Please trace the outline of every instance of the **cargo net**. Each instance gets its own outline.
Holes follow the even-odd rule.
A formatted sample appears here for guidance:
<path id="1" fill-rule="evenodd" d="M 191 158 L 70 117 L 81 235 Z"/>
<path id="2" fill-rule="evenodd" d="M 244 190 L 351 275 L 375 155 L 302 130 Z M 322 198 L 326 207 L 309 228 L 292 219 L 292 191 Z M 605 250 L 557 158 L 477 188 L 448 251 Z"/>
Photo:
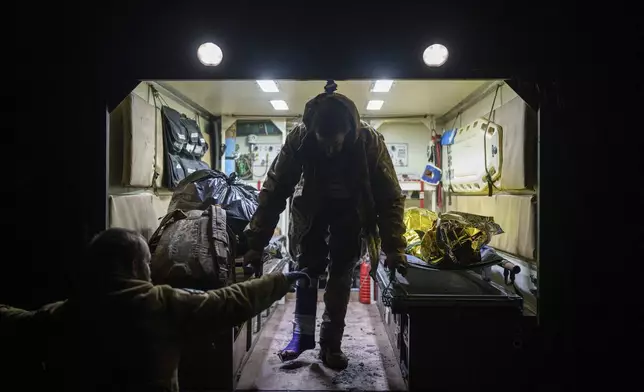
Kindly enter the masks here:
<path id="1" fill-rule="evenodd" d="M 382 291 L 381 300 L 385 307 L 392 307 L 393 305 L 394 298 L 396 294 L 395 290 L 392 287 L 393 280 L 389 280 L 388 284 L 387 285 Z"/>
<path id="2" fill-rule="evenodd" d="M 493 218 L 460 212 L 449 212 L 440 214 L 421 208 L 414 207 L 406 210 L 404 216 L 404 221 L 406 228 L 404 236 L 407 242 L 406 254 L 417 257 L 433 269 L 450 270 L 475 269 L 499 262 L 489 262 L 482 260 L 481 251 L 490 241 L 494 235 L 502 235 L 503 231 Z"/>

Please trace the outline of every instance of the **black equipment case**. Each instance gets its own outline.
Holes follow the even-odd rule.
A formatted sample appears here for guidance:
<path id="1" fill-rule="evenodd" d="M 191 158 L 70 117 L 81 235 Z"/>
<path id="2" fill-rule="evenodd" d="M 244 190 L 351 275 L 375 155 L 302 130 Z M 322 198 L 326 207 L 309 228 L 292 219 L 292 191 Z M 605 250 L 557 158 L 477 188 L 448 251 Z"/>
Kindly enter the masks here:
<path id="1" fill-rule="evenodd" d="M 529 363 L 535 360 L 532 340 L 536 317 L 524 316 L 522 298 L 470 271 L 439 271 L 423 268 L 410 263 L 406 278 L 397 273 L 396 278 L 390 281 L 390 274 L 381 261 L 377 272 L 376 301 L 386 330 L 409 390 L 462 390 L 466 388 L 481 390 L 489 388 L 529 386 L 531 379 L 518 369 L 531 369 Z"/>

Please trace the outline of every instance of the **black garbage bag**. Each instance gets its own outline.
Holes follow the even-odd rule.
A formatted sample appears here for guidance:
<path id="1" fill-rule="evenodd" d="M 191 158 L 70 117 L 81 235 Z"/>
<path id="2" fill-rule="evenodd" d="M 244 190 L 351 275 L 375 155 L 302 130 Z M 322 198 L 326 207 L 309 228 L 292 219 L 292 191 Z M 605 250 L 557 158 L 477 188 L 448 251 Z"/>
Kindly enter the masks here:
<path id="1" fill-rule="evenodd" d="M 253 187 L 245 184 L 238 180 L 234 172 L 230 177 L 217 170 L 207 169 L 196 171 L 181 181 L 174 192 L 168 208 L 168 215 L 176 210 L 205 210 L 211 205 L 220 205 L 226 212 L 227 224 L 238 237 L 240 246 L 244 247 L 246 242 L 243 231 L 250 221 L 257 208 L 259 191 Z M 245 251 L 238 247 L 238 252 Z"/>
<path id="2" fill-rule="evenodd" d="M 227 212 L 229 223 L 235 232 L 238 232 L 235 226 L 236 222 L 239 224 L 238 231 L 243 231 L 251 220 L 258 206 L 258 199 L 259 191 L 255 188 L 238 181 L 234 172 L 229 179 L 228 186 L 222 202 L 223 207 Z"/>

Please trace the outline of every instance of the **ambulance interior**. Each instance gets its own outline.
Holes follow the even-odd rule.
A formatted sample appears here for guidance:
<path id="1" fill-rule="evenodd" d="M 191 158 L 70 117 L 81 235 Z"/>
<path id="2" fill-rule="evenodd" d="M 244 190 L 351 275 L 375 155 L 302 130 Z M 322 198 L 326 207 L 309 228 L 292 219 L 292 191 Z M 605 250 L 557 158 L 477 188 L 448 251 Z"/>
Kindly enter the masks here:
<path id="1" fill-rule="evenodd" d="M 388 273 L 378 270 L 378 279 L 371 279 L 357 264 L 342 346 L 349 359 L 349 368 L 339 372 L 324 368 L 314 349 L 291 362 L 282 363 L 276 353 L 290 341 L 295 297 L 291 293 L 258 316 L 226 333 L 214 345 L 185 354 L 180 369 L 180 385 L 187 390 L 412 390 L 426 385 L 456 387 L 490 381 L 498 367 L 510 367 L 520 382 L 530 382 L 530 331 L 537 321 L 537 194 L 538 186 L 537 115 L 504 80 L 337 80 L 337 91 L 355 101 L 363 119 L 384 136 L 402 189 L 407 196 L 405 208 L 417 207 L 440 213 L 453 211 L 492 217 L 502 230 L 488 243 L 512 268 L 496 264 L 472 271 L 436 273 L 425 276 L 410 267 L 407 280 L 414 287 L 392 300 Z M 288 133 L 300 123 L 305 103 L 325 90 L 326 80 L 213 80 L 209 81 L 143 81 L 110 113 L 109 226 L 135 229 L 149 239 L 167 213 L 173 190 L 179 181 L 199 169 L 215 169 L 259 190 Z M 190 154 L 171 154 L 164 140 L 164 117 L 173 112 L 192 123 L 199 130 Z M 264 265 L 264 273 L 293 268 L 293 261 L 287 253 Z M 450 274 L 470 273 L 484 289 L 458 291 L 465 284 Z M 289 209 L 281 215 L 274 237 L 288 242 Z M 324 279 L 320 279 L 318 316 L 322 315 Z M 448 285 L 454 283 L 452 288 L 431 290 L 431 284 Z M 240 264 L 237 281 L 247 279 Z"/>

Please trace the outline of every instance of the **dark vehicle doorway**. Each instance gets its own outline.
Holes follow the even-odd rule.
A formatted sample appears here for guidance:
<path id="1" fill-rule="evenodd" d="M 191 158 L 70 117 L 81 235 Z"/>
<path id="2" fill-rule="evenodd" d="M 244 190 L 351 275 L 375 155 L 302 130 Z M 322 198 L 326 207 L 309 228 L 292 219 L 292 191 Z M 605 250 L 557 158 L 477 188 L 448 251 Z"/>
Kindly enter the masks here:
<path id="1" fill-rule="evenodd" d="M 492 357 L 510 355 L 523 369 L 535 367 L 538 269 L 537 234 L 538 185 L 537 180 L 537 113 L 511 86 L 517 82 L 510 80 L 336 80 L 337 90 L 355 101 L 362 118 L 385 136 L 404 192 L 408 195 L 406 207 L 442 211 L 455 211 L 491 215 L 505 228 L 506 243 L 494 243 L 495 249 L 521 266 L 523 282 L 508 291 L 509 299 L 515 294 L 522 296 L 523 309 L 519 324 L 512 322 L 490 328 L 503 331 L 500 337 L 474 338 L 493 346 L 477 348 Z M 297 126 L 305 102 L 323 90 L 329 80 L 218 80 L 142 81 L 110 112 L 110 136 L 107 217 L 110 226 L 135 228 L 148 237 L 157 227 L 157 217 L 164 214 L 177 181 L 196 169 L 195 162 L 239 177 L 248 186 L 261 188 L 270 164 L 290 131 Z M 427 328 L 431 318 L 423 321 L 424 313 L 431 313 L 431 301 L 415 310 L 400 311 L 382 304 L 388 282 L 372 280 L 372 301 L 381 305 L 362 306 L 355 298 L 350 304 L 350 314 L 358 317 L 348 321 L 349 356 L 354 362 L 345 373 L 325 375 L 341 387 L 373 390 L 414 389 L 425 382 L 424 368 L 427 364 L 418 353 L 430 351 L 431 341 L 417 331 Z M 209 356 L 202 353 L 198 372 L 186 369 L 181 384 L 189 389 L 205 388 L 287 390 L 295 383 L 314 389 L 333 388 L 325 380 L 310 373 L 315 360 L 304 356 L 299 366 L 285 370 L 277 358 L 265 353 L 277 351 L 290 332 L 293 297 L 277 304 L 261 316 L 237 327 L 231 341 L 219 342 L 217 352 Z M 452 130 L 459 136 L 489 125 L 499 128 L 499 135 L 490 139 L 490 164 L 497 155 L 496 164 L 510 181 L 498 179 L 493 195 L 488 195 L 484 185 L 460 177 L 485 164 L 464 158 L 460 143 L 440 149 L 455 165 L 445 163 L 444 171 L 456 170 L 450 178 L 451 191 L 442 194 L 428 184 L 425 190 L 419 175 L 436 150 L 432 142 Z M 174 154 L 172 176 L 153 174 L 167 158 L 164 144 L 168 112 L 174 112 L 195 123 L 208 147 L 208 154 Z M 288 209 L 279 220 L 277 236 L 288 231 Z M 125 136 L 142 146 L 124 148 L 117 143 Z M 354 276 L 356 298 L 360 289 L 360 266 Z M 232 375 L 229 379 L 207 371 L 210 367 Z M 151 200 L 152 210 L 146 219 L 140 206 L 149 205 Z M 140 178 L 157 179 L 155 186 L 140 183 Z M 448 346 L 434 346 L 434 352 L 450 352 Z M 440 381 L 436 376 L 433 384 L 440 388 L 452 375 Z M 135 126 L 132 121 L 147 117 L 147 121 Z M 502 156 L 512 157 L 504 162 L 514 164 L 502 167 Z M 475 143 L 464 150 L 486 148 Z M 133 209 L 142 213 L 138 218 L 131 215 Z M 520 185 L 511 185 L 518 174 Z M 320 288 L 323 293 L 325 281 L 321 277 Z M 476 295 L 499 295 L 475 291 Z M 365 353 L 358 347 L 373 347 Z M 136 166 L 137 162 L 147 162 L 146 166 Z M 530 384 L 531 380 L 524 378 L 520 382 Z M 464 352 L 452 350 L 457 357 Z M 498 351 L 497 346 L 511 349 Z"/>
<path id="2" fill-rule="evenodd" d="M 556 102 L 558 92 L 554 78 L 538 76 L 534 69 L 547 69 L 542 59 L 536 64 L 528 54 L 543 47 L 535 43 L 530 50 L 519 50 L 510 39 L 500 40 L 490 29 L 476 28 L 486 25 L 483 21 L 460 35 L 440 31 L 450 23 L 437 23 L 428 32 L 426 21 L 419 16 L 408 20 L 408 26 L 416 26 L 424 33 L 416 39 L 390 28 L 376 32 L 357 27 L 346 29 L 345 34 L 354 34 L 356 43 L 350 45 L 336 40 L 316 41 L 317 31 L 294 35 L 292 27 L 276 27 L 267 42 L 260 47 L 253 46 L 255 39 L 249 34 L 232 34 L 236 31 L 229 22 L 213 33 L 195 34 L 186 31 L 208 31 L 205 16 L 195 16 L 191 28 L 180 32 L 163 29 L 137 36 L 135 27 L 124 26 L 113 39 L 99 72 L 102 85 L 93 100 L 87 99 L 83 128 L 91 128 L 92 132 L 80 132 L 72 138 L 80 153 L 69 161 L 75 165 L 74 173 L 64 173 L 65 184 L 83 196 L 76 199 L 61 196 L 58 205 L 76 213 L 68 216 L 65 221 L 71 228 L 65 235 L 58 230 L 60 223 L 47 223 L 48 235 L 45 240 L 29 242 L 46 248 L 69 243 L 65 249 L 75 254 L 61 264 L 38 262 L 44 275 L 52 278 L 49 284 L 31 284 L 41 288 L 32 294 L 31 306 L 66 297 L 71 285 L 65 279 L 56 279 L 75 274 L 75 255 L 91 236 L 109 225 L 108 133 L 107 117 L 140 81 L 195 80 L 213 81 L 270 79 L 279 80 L 375 80 L 383 78 L 398 80 L 504 80 L 532 108 L 538 113 L 541 148 L 540 156 L 563 156 L 563 145 L 554 141 L 567 118 Z M 565 247 L 563 230 L 557 215 L 566 209 L 552 192 L 544 194 L 557 188 L 561 180 L 551 163 L 541 161 L 538 203 L 541 209 L 553 212 L 539 215 L 539 306 L 540 330 L 550 336 L 560 323 L 561 307 L 559 299 L 563 293 L 561 283 L 568 264 L 565 255 L 556 251 Z M 195 56 L 198 45 L 207 41 L 217 42 L 223 48 L 224 58 L 219 67 L 204 67 Z M 451 49 L 448 61 L 440 68 L 428 68 L 422 61 L 422 51 L 433 42 L 441 42 Z M 11 299 L 28 301 L 13 292 Z M 55 222 L 53 212 L 48 222 Z M 262 31 L 260 23 L 255 31 Z M 487 41 L 496 45 L 483 45 Z"/>

